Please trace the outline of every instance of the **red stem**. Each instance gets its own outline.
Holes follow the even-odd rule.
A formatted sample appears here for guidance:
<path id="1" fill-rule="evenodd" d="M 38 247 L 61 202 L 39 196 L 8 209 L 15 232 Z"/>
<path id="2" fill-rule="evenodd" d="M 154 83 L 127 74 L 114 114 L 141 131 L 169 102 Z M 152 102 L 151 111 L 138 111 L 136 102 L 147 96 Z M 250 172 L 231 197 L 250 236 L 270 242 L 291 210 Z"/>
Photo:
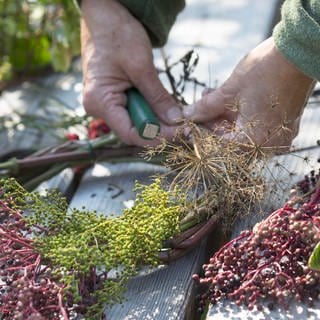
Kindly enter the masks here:
<path id="1" fill-rule="evenodd" d="M 17 160 L 17 166 L 19 169 L 36 167 L 48 165 L 61 162 L 66 162 L 80 160 L 95 160 L 98 158 L 104 158 L 108 159 L 117 157 L 134 156 L 138 156 L 143 149 L 139 147 L 127 147 L 123 148 L 117 148 L 103 149 L 101 150 L 97 149 L 92 152 L 90 151 L 81 151 L 61 152 L 57 154 L 48 154 L 32 158 L 28 158 Z"/>
<path id="2" fill-rule="evenodd" d="M 62 315 L 64 320 L 69 320 L 69 317 L 63 305 L 62 289 L 60 289 L 58 295 L 59 306 L 61 315 Z"/>
<path id="3" fill-rule="evenodd" d="M 185 240 L 191 236 L 201 228 L 205 223 L 205 222 L 201 223 L 200 223 L 175 236 L 170 240 L 168 241 L 168 245 L 174 248 L 178 248 L 178 245 Z"/>
<path id="4" fill-rule="evenodd" d="M 61 308 L 57 305 L 50 305 L 46 306 L 42 308 L 39 309 L 39 312 L 41 312 L 49 310 L 58 310 Z"/>
<path id="5" fill-rule="evenodd" d="M 165 251 L 160 251 L 158 254 L 159 259 L 163 262 L 165 263 L 169 263 L 174 261 L 182 257 L 191 250 L 189 248 L 187 249 L 172 249 Z"/>
<path id="6" fill-rule="evenodd" d="M 23 238 L 17 237 L 16 238 L 9 235 L 8 232 L 1 232 L 1 228 L 0 230 L 0 234 L 10 239 L 15 242 L 27 247 L 27 248 L 34 249 L 34 247 L 25 241 L 24 242 Z M 33 241 L 28 241 L 31 242 Z"/>
<path id="7" fill-rule="evenodd" d="M 313 205 L 319 203 L 320 201 L 320 185 L 314 192 L 311 197 L 309 203 L 309 204 Z"/>
<path id="8" fill-rule="evenodd" d="M 234 244 L 234 243 L 239 241 L 245 238 L 250 237 L 248 236 L 252 233 L 248 234 L 244 234 L 239 236 L 238 237 L 231 240 L 224 245 L 215 253 L 211 259 L 216 259 L 216 257 L 220 255 L 222 252 L 223 251 L 227 248 Z"/>

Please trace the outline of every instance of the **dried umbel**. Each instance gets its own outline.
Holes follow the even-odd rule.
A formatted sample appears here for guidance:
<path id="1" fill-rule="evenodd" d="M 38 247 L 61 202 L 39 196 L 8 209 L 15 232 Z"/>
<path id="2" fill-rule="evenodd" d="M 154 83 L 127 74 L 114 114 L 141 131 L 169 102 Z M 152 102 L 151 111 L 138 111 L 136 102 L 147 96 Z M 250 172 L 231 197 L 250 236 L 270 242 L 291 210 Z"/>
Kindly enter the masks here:
<path id="1" fill-rule="evenodd" d="M 307 199 L 296 195 L 281 208 L 272 213 L 268 218 L 255 226 L 253 230 L 244 231 L 236 238 L 226 244 L 214 254 L 207 264 L 203 266 L 204 276 L 194 275 L 193 279 L 208 290 L 201 296 L 200 309 L 208 302 L 214 304 L 225 298 L 234 300 L 237 305 L 246 305 L 250 311 L 256 306 L 258 310 L 262 309 L 261 301 L 268 299 L 270 308 L 275 302 L 287 308 L 292 299 L 309 303 L 318 298 L 320 291 L 320 272 L 308 268 L 308 260 L 313 249 L 320 239 L 320 188 L 315 183 L 316 176 L 312 173 L 311 178 L 307 177 L 303 182 L 298 184 L 298 188 L 308 192 L 312 190 L 311 197 Z"/>
<path id="2" fill-rule="evenodd" d="M 187 124 L 188 130 L 191 130 L 191 143 L 187 142 L 182 133 L 178 134 L 174 143 L 163 141 L 162 145 L 147 151 L 146 156 L 151 157 L 155 155 L 163 155 L 165 158 L 165 165 L 168 169 L 165 175 L 169 178 L 171 187 L 177 186 L 188 195 L 186 209 L 191 215 L 206 212 L 207 217 L 211 215 L 217 215 L 222 222 L 224 222 L 226 227 L 230 227 L 235 219 L 239 215 L 243 215 L 250 212 L 252 205 L 257 203 L 262 198 L 265 188 L 264 181 L 260 173 L 262 160 L 251 161 L 252 158 L 247 155 L 253 151 L 241 149 L 241 145 L 235 141 L 227 141 L 213 132 L 197 126 L 193 124 Z"/>

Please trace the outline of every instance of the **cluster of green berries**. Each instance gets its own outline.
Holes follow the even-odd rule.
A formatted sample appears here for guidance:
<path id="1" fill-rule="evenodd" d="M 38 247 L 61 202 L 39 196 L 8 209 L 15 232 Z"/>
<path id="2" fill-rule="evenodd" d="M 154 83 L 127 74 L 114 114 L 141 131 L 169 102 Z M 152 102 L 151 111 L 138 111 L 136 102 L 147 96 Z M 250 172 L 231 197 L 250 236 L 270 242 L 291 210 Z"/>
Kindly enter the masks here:
<path id="1" fill-rule="evenodd" d="M 158 254 L 166 240 L 172 237 L 179 232 L 179 226 L 182 216 L 182 204 L 185 200 L 183 195 L 177 190 L 165 191 L 161 184 L 161 179 L 157 178 L 148 186 L 136 184 L 136 190 L 137 194 L 135 204 L 130 208 L 126 208 L 121 216 L 109 217 L 85 210 L 67 209 L 68 205 L 58 192 L 53 191 L 44 196 L 34 193 L 28 193 L 13 180 L 2 181 L 2 198 L 9 199 L 9 205 L 16 210 L 22 212 L 23 220 L 28 232 L 20 236 L 31 237 L 35 252 L 39 254 L 44 265 L 49 267 L 53 278 L 58 278 L 64 289 L 63 302 L 68 305 L 76 304 L 79 312 L 86 313 L 86 318 L 95 319 L 103 313 L 105 305 L 120 301 L 124 286 L 127 280 L 136 273 L 142 265 L 159 263 Z M 108 278 L 109 270 L 119 270 L 117 282 Z"/>

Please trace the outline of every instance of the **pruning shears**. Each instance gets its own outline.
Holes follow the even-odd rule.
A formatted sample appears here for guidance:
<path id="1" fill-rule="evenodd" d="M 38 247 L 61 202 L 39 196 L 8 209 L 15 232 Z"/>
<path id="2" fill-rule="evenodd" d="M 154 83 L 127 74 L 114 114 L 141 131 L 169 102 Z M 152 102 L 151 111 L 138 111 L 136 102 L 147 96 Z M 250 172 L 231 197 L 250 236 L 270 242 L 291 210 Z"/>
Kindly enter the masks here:
<path id="1" fill-rule="evenodd" d="M 145 139 L 151 140 L 155 138 L 159 134 L 160 130 L 160 124 L 159 120 L 147 102 L 137 89 L 133 88 L 126 91 L 127 97 L 127 107 L 129 115 L 140 136 Z"/>

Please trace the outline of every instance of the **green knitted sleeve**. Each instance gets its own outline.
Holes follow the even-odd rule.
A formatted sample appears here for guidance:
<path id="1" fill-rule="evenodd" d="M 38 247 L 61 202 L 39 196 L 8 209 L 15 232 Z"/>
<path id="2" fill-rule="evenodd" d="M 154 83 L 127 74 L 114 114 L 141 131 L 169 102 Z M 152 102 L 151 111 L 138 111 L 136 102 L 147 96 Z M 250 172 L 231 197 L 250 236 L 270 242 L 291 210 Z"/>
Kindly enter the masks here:
<path id="1" fill-rule="evenodd" d="M 166 42 L 170 31 L 179 12 L 182 11 L 185 5 L 185 0 L 119 0 L 119 2 L 125 6 L 130 12 L 134 16 L 143 24 L 147 31 L 152 43 L 153 47 L 159 47 L 163 46 Z M 77 3 L 79 6 L 82 0 L 78 0 Z"/>
<path id="2" fill-rule="evenodd" d="M 119 0 L 145 27 L 150 37 L 152 43 L 154 47 L 159 47 L 163 46 L 166 42 L 171 28 L 175 21 L 176 17 L 180 11 L 184 8 L 185 4 L 185 0 Z"/>
<path id="3" fill-rule="evenodd" d="M 319 61 L 320 49 L 320 0 L 286 0 L 281 9 L 282 19 L 276 26 L 273 31 L 273 35 L 275 43 L 280 52 L 299 69 L 304 73 L 320 81 L 320 65 Z"/>

